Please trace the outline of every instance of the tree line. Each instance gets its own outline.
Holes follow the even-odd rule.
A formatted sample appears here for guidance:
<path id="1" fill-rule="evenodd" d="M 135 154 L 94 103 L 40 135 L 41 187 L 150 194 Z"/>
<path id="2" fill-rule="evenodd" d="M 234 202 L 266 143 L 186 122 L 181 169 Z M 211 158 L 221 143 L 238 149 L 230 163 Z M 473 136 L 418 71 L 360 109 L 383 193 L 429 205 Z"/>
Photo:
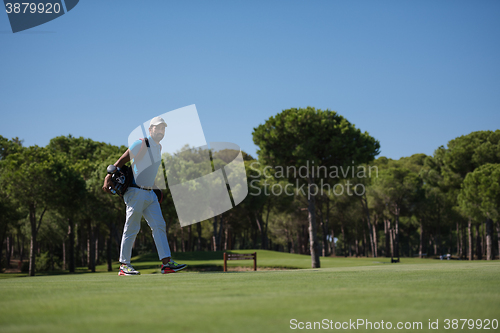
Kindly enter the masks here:
<path id="1" fill-rule="evenodd" d="M 255 158 L 243 152 L 249 194 L 241 203 L 226 213 L 181 229 L 168 185 L 161 206 L 167 226 L 167 235 L 173 252 L 200 251 L 216 251 L 257 248 L 311 255 L 311 267 L 320 267 L 320 256 L 402 256 L 435 257 L 449 254 L 461 259 L 494 259 L 500 247 L 499 209 L 500 205 L 500 130 L 475 132 L 453 139 L 445 146 L 438 147 L 432 156 L 418 154 L 396 160 L 379 157 L 380 143 L 336 112 L 309 108 L 283 110 L 254 129 L 252 138 L 259 149 Z M 68 135 L 53 138 L 46 147 L 24 147 L 20 138 L 8 139 L 0 137 L 0 269 L 9 268 L 16 258 L 32 276 L 39 270 L 67 270 L 72 273 L 80 266 L 94 272 L 96 265 L 105 264 L 111 272 L 113 261 L 117 260 L 125 216 L 125 205 L 120 197 L 107 195 L 101 189 L 107 165 L 113 164 L 127 148 Z M 142 227 L 134 246 L 134 255 L 155 252 L 154 242 L 148 228 Z M 193 162 L 199 157 L 188 147 L 176 153 L 189 168 L 188 173 L 194 175 Z M 228 162 L 224 152 L 212 155 L 213 166 Z M 169 155 L 164 157 L 163 174 L 175 163 Z"/>

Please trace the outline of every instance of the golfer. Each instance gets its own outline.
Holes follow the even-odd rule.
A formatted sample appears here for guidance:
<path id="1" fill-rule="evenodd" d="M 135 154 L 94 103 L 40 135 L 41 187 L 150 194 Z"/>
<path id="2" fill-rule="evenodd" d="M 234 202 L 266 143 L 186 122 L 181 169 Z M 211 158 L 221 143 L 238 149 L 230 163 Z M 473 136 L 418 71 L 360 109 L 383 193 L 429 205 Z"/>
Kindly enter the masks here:
<path id="1" fill-rule="evenodd" d="M 161 148 L 160 141 L 164 138 L 166 123 L 161 117 L 156 117 L 151 120 L 149 130 L 149 136 L 143 140 L 138 140 L 131 145 L 129 149 L 118 159 L 114 165 L 119 168 L 131 161 L 134 178 L 123 196 L 126 207 L 126 220 L 123 232 L 119 259 L 121 264 L 118 275 L 124 276 L 141 274 L 131 266 L 132 248 L 136 237 L 140 229 L 141 218 L 144 217 L 152 231 L 161 264 L 160 269 L 162 274 L 172 273 L 184 269 L 188 265 L 175 263 L 172 259 L 166 233 L 166 226 L 157 197 L 153 190 L 155 180 L 161 161 Z M 111 194 L 112 181 L 109 173 L 104 180 L 103 190 Z"/>

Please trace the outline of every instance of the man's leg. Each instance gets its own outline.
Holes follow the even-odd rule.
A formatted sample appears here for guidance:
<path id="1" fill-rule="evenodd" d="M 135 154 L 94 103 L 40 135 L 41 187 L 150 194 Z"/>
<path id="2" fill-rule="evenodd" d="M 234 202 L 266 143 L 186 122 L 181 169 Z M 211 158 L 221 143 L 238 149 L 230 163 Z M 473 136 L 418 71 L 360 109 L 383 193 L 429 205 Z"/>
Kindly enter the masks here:
<path id="1" fill-rule="evenodd" d="M 149 225 L 152 230 L 153 237 L 156 245 L 159 257 L 162 263 L 161 269 L 162 273 L 170 273 L 178 271 L 188 266 L 186 265 L 176 263 L 170 259 L 171 255 L 166 233 L 166 224 L 163 217 L 160 206 L 157 200 L 156 194 L 152 191 L 150 191 L 151 195 L 151 203 L 144 210 L 144 216 Z"/>
<path id="2" fill-rule="evenodd" d="M 127 206 L 126 211 L 126 220 L 123 232 L 119 259 L 122 264 L 130 265 L 133 244 L 140 229 L 140 225 L 144 203 L 144 197 L 145 191 L 130 187 L 123 197 Z"/>
<path id="3" fill-rule="evenodd" d="M 166 259 L 170 259 L 171 255 L 169 244 L 167 239 L 166 230 L 166 224 L 162 214 L 161 209 L 156 196 L 153 191 L 149 191 L 148 201 L 146 203 L 147 207 L 143 210 L 144 217 L 151 229 L 160 260 Z"/>

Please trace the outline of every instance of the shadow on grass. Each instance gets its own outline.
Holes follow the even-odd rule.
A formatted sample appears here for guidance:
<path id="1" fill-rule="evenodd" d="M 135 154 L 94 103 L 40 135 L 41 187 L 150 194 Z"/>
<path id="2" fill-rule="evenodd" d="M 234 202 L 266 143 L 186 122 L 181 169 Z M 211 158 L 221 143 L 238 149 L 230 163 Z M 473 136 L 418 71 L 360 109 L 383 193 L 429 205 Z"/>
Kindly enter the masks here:
<path id="1" fill-rule="evenodd" d="M 47 276 L 70 275 L 78 275 L 92 273 L 89 269 L 81 267 L 82 268 L 76 268 L 75 272 L 71 273 L 67 270 L 42 271 L 37 271 L 34 276 Z M 29 273 L 25 272 L 16 272 L 14 273 L 4 273 L 0 274 L 0 279 L 16 278 L 21 277 L 29 277 Z M 93 273 L 108 273 L 108 271 L 101 270 L 97 270 Z M 117 270 L 113 270 L 114 273 Z"/>
<path id="2" fill-rule="evenodd" d="M 172 253 L 172 258 L 177 261 L 188 260 L 196 260 L 200 261 L 207 260 L 222 260 L 224 251 L 209 252 L 203 251 L 194 251 L 192 252 L 178 252 Z M 134 258 L 134 262 L 138 262 L 159 261 L 157 253 L 145 253 L 147 254 L 142 254 Z"/>
<path id="3" fill-rule="evenodd" d="M 187 260 L 191 261 L 218 260 L 223 260 L 223 256 L 224 252 L 231 253 L 239 253 L 243 251 L 237 250 L 235 251 L 203 251 L 181 252 L 176 252 L 172 253 L 172 258 L 177 261 Z M 141 254 L 133 258 L 133 261 L 136 262 L 159 261 L 157 253 L 144 253 L 146 254 Z M 257 250 L 252 250 L 250 251 L 254 252 Z"/>
<path id="4" fill-rule="evenodd" d="M 196 272 L 223 272 L 222 260 L 224 251 L 210 252 L 200 252 L 181 252 L 173 253 L 172 256 L 177 261 L 191 261 L 195 260 L 199 261 L 212 260 L 221 260 L 221 265 L 207 264 L 196 264 L 198 265 L 189 264 L 185 271 Z M 134 265 L 138 270 L 156 269 L 160 270 L 160 262 L 157 253 L 146 253 L 133 258 Z M 77 267 L 74 273 L 71 273 L 67 270 L 41 271 L 37 271 L 35 276 L 48 276 L 84 274 L 93 273 L 86 267 Z M 0 279 L 5 279 L 23 277 L 29 277 L 28 272 L 14 272 L 10 273 L 0 273 Z M 95 273 L 109 273 L 106 268 L 106 264 L 102 265 L 97 265 Z M 113 262 L 112 266 L 113 268 L 112 272 L 117 272 L 119 267 L 119 262 Z"/>

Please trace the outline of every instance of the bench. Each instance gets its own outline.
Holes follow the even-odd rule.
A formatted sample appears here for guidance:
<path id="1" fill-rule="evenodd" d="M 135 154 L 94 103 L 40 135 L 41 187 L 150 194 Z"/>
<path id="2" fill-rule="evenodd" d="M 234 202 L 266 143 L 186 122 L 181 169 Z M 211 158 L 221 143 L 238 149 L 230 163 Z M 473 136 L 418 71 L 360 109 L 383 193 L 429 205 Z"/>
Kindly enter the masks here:
<path id="1" fill-rule="evenodd" d="M 252 253 L 243 254 L 231 253 L 226 253 L 225 251 L 224 256 L 224 272 L 227 272 L 227 261 L 230 260 L 252 260 L 253 258 L 254 263 L 253 267 L 255 272 L 257 270 L 256 261 L 256 252 Z"/>

